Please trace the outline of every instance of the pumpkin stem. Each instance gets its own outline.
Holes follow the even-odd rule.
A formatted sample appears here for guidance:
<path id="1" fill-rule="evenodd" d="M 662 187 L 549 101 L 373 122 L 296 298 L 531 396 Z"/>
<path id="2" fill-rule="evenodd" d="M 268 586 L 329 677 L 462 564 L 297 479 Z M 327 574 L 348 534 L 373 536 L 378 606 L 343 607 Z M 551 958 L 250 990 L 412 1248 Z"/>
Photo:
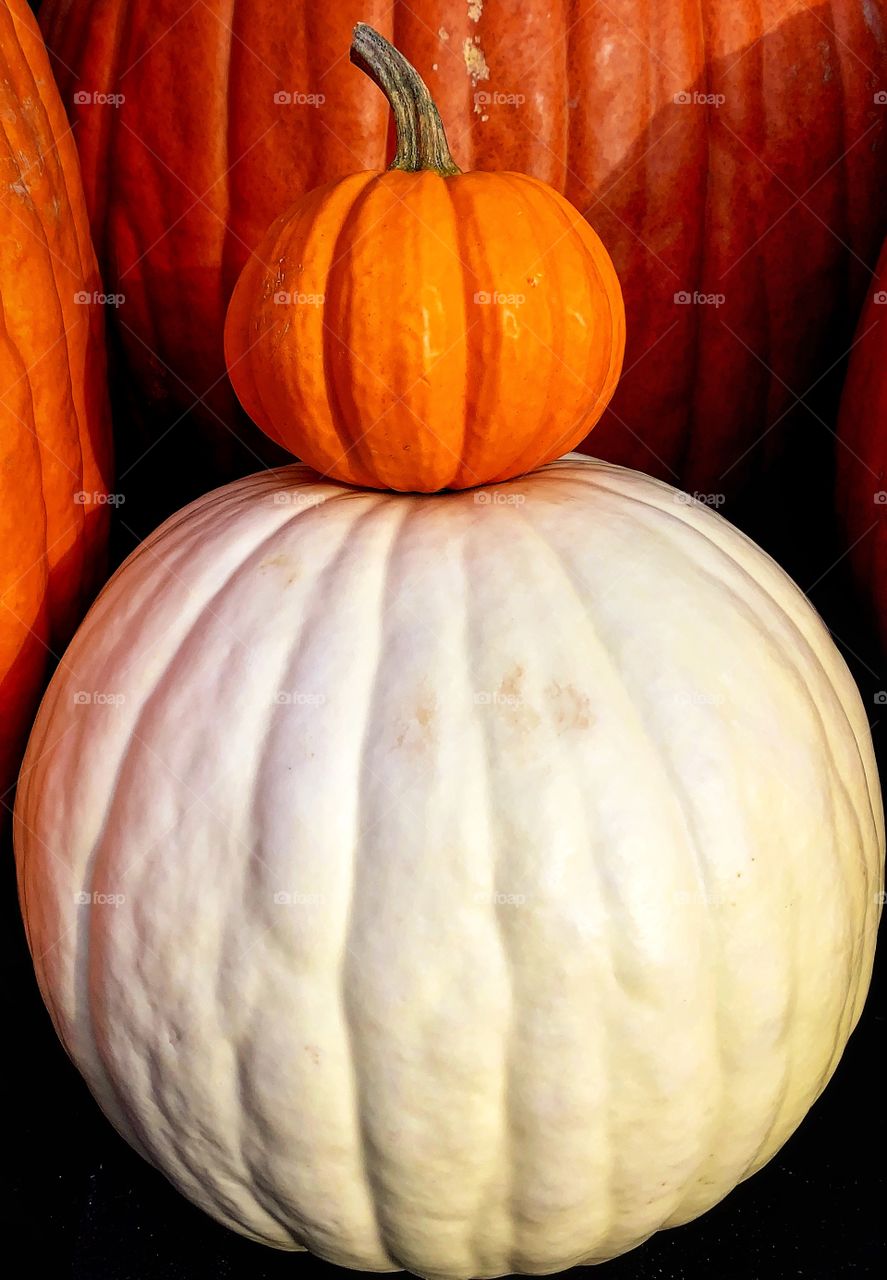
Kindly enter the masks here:
<path id="1" fill-rule="evenodd" d="M 461 172 L 452 159 L 441 119 L 427 87 L 416 70 L 400 52 L 369 25 L 360 22 L 354 28 L 350 55 L 351 61 L 368 75 L 386 95 L 395 118 L 397 139 L 396 153 L 390 168 L 408 171 L 433 170 L 444 176 L 454 176 Z"/>

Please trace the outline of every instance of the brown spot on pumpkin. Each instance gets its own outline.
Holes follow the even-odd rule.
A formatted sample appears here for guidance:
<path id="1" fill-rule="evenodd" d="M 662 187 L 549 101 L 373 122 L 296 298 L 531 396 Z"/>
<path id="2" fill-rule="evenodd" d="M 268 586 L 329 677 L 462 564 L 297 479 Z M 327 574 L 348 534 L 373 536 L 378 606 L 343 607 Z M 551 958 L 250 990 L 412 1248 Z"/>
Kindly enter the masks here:
<path id="1" fill-rule="evenodd" d="M 405 747 L 415 750 L 422 750 L 433 745 L 436 733 L 437 701 L 435 695 L 426 693 L 417 700 L 414 718 L 401 726 L 395 741 L 396 748 Z"/>
<path id="2" fill-rule="evenodd" d="M 499 692 L 505 699 L 516 699 L 520 698 L 521 683 L 524 675 L 524 668 L 516 663 L 512 670 L 503 679 L 500 683 Z"/>
<path id="3" fill-rule="evenodd" d="M 316 1045 L 307 1044 L 304 1046 L 306 1054 L 307 1054 L 315 1065 L 319 1065 L 321 1056 L 320 1050 Z"/>
<path id="4" fill-rule="evenodd" d="M 553 716 L 555 725 L 559 733 L 574 730 L 585 730 L 593 725 L 595 718 L 592 714 L 588 695 L 578 690 L 572 684 L 562 685 L 554 681 L 545 691 L 554 704 Z"/>
<path id="5" fill-rule="evenodd" d="M 260 563 L 259 570 L 266 570 L 278 568 L 288 571 L 283 586 L 293 585 L 301 576 L 301 567 L 293 559 L 291 555 L 281 553 L 267 558 Z"/>

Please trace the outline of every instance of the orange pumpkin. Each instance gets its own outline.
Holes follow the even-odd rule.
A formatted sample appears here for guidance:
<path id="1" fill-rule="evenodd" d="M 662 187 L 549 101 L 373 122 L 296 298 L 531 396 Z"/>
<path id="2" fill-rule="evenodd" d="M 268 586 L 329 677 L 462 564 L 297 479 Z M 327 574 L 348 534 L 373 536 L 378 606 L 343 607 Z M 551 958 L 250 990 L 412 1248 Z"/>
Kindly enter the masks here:
<path id="1" fill-rule="evenodd" d="M 110 469 L 110 439 L 99 281 L 81 183 L 76 149 L 34 19 L 24 0 L 0 2 L 0 109 L 4 126 L 0 138 L 0 588 L 0 789 L 13 783 L 23 742 L 50 663 L 59 655 L 85 608 L 102 572 L 108 521 L 106 485 Z"/>
<path id="2" fill-rule="evenodd" d="M 226 355 L 232 384 L 246 411 L 267 434 L 323 474 L 354 484 L 399 490 L 461 489 L 522 474 L 575 448 L 602 414 L 616 387 L 624 352 L 625 328 L 621 291 L 613 264 L 595 232 L 563 197 L 538 179 L 515 173 L 461 172 L 452 160 L 437 110 L 415 68 L 371 27 L 356 26 L 351 55 L 385 91 L 395 117 L 398 146 L 390 170 L 358 173 L 308 194 L 275 222 L 245 268 L 232 297 L 226 324 Z"/>

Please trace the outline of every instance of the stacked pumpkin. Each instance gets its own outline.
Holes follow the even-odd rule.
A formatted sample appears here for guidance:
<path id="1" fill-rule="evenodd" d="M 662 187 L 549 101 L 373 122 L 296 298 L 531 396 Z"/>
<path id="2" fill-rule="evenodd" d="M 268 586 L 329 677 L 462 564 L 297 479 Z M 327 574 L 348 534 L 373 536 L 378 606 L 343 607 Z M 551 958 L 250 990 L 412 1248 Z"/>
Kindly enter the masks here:
<path id="1" fill-rule="evenodd" d="M 852 679 L 817 615 L 772 561 L 708 508 L 649 477 L 564 452 L 581 440 L 613 394 L 625 341 L 619 283 L 600 241 L 570 204 L 539 180 L 513 173 L 458 173 L 424 82 L 371 28 L 356 28 L 352 55 L 385 90 L 398 125 L 392 169 L 356 174 L 313 192 L 277 220 L 246 266 L 228 310 L 226 349 L 233 386 L 262 429 L 312 464 L 259 474 L 209 494 L 159 528 L 111 580 L 69 649 L 36 721 L 19 789 L 16 838 L 22 902 L 39 981 L 60 1036 L 108 1116 L 131 1144 L 213 1217 L 254 1239 L 358 1267 L 444 1277 L 539 1273 L 616 1256 L 660 1228 L 696 1217 L 774 1155 L 824 1087 L 859 1016 L 869 980 L 882 884 L 884 823 L 868 724 Z"/>

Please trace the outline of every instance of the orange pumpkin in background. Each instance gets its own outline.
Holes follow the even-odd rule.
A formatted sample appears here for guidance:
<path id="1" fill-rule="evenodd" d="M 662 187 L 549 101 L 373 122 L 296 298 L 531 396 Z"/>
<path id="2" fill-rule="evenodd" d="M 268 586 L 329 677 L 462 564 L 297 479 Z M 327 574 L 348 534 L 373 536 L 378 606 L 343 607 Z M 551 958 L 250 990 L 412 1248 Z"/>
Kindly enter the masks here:
<path id="1" fill-rule="evenodd" d="M 837 449 L 837 503 L 855 576 L 865 594 L 883 643 L 887 649 L 887 245 L 886 241 L 859 324 L 841 403 Z"/>
<path id="2" fill-rule="evenodd" d="M 590 226 L 556 191 L 536 179 L 513 173 L 461 173 L 452 160 L 437 109 L 416 70 L 371 27 L 356 26 L 351 56 L 385 90 L 396 118 L 398 147 L 389 171 L 359 173 L 312 193 L 276 221 L 249 262 L 232 298 L 225 332 L 230 379 L 246 411 L 273 439 L 320 472 L 350 483 L 404 491 L 463 488 L 514 477 L 572 450 L 599 418 L 615 389 L 624 352 L 625 326 L 620 286 L 608 254 Z"/>
<path id="3" fill-rule="evenodd" d="M 110 437 L 99 279 L 80 179 L 77 153 L 36 23 L 24 0 L 2 0 L 0 7 L 0 116 L 4 125 L 0 139 L 0 589 L 0 787 L 5 792 L 13 784 L 23 744 L 48 669 L 63 650 L 102 576 L 108 523 L 107 486 L 110 470 Z"/>
<path id="4" fill-rule="evenodd" d="M 222 337 L 226 305 L 246 260 L 272 222 L 306 192 L 349 173 L 386 167 L 389 114 L 384 98 L 343 57 L 355 22 L 368 22 L 399 47 L 433 91 L 460 168 L 524 172 L 551 184 L 592 221 L 619 273 L 628 319 L 625 371 L 613 400 L 586 446 L 596 455 L 699 490 L 735 493 L 767 464 L 786 439 L 786 411 L 849 345 L 845 316 L 857 314 L 886 229 L 887 109 L 875 96 L 887 89 L 887 30 L 882 2 L 825 4 L 824 0 L 609 0 L 576 7 L 563 0 L 340 0 L 311 4 L 242 0 L 44 0 L 40 15 L 82 156 L 93 226 L 108 286 L 127 295 L 115 316 L 134 393 L 155 408 L 146 421 L 152 439 L 165 429 L 159 408 L 176 418 L 192 406 L 202 425 L 192 491 L 202 491 L 213 476 L 255 470 L 261 433 L 247 434 L 225 374 Z M 168 437 L 176 475 L 188 467 L 181 423 Z M 117 105 L 96 103 L 95 94 L 123 96 Z"/>

